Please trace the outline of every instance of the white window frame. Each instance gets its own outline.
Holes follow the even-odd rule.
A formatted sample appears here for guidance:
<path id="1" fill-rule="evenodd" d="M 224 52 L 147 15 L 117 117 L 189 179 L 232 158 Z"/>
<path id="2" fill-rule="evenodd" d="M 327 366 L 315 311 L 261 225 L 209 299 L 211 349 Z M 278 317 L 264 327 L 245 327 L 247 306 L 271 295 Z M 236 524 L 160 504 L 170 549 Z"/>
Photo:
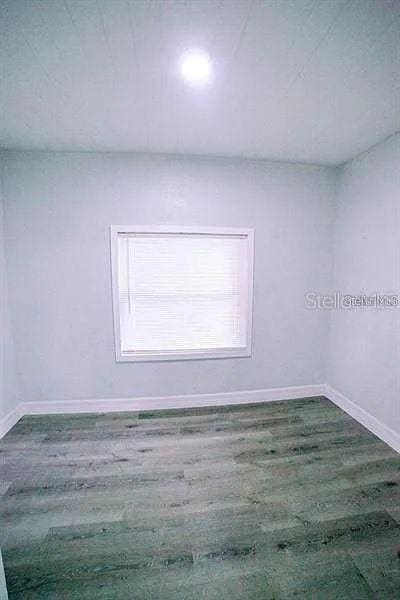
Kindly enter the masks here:
<path id="1" fill-rule="evenodd" d="M 143 362 L 189 360 L 227 358 L 248 357 L 252 355 L 253 292 L 254 266 L 254 229 L 237 228 L 170 226 L 126 226 L 112 225 L 110 229 L 111 245 L 111 264 L 114 330 L 115 352 L 117 362 Z M 157 234 L 161 233 L 180 234 L 243 236 L 247 237 L 248 259 L 247 319 L 247 328 L 246 345 L 242 347 L 217 349 L 170 353 L 164 351 L 148 353 L 138 352 L 122 352 L 121 347 L 120 314 L 118 272 L 118 235 L 128 233 L 142 233 Z"/>

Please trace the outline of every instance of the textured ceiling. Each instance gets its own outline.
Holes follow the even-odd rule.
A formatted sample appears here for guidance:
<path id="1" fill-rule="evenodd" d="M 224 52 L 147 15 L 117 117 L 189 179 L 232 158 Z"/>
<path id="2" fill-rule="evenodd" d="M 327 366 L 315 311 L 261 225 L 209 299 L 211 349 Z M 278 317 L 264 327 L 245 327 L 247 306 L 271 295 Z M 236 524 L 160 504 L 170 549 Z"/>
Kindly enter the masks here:
<path id="1" fill-rule="evenodd" d="M 141 151 L 258 157 L 278 160 L 340 164 L 400 129 L 400 0 L 163 0 L 6 0 L 1 3 L 1 48 L 3 64 L 0 143 L 2 147 L 50 150 L 92 150 Z M 188 48 L 203 48 L 213 58 L 214 82 L 207 87 L 191 90 L 180 78 L 177 66 L 181 54 Z"/>

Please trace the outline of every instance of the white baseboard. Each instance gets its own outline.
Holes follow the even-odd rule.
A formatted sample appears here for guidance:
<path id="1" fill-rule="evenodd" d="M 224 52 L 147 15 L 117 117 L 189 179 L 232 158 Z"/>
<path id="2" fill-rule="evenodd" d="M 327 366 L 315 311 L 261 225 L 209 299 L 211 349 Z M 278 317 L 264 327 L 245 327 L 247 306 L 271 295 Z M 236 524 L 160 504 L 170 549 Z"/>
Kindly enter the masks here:
<path id="1" fill-rule="evenodd" d="M 400 453 L 400 433 L 395 431 L 359 406 L 350 400 L 345 396 L 327 384 L 325 387 L 324 395 L 335 404 L 351 416 L 396 451 Z"/>
<path id="2" fill-rule="evenodd" d="M 147 410 L 153 410 L 171 408 L 186 408 L 242 404 L 268 402 L 323 395 L 325 390 L 325 385 L 314 385 L 296 386 L 281 388 L 273 388 L 220 393 L 181 395 L 152 397 L 88 400 L 80 400 L 57 402 L 38 402 L 21 404 L 24 414 L 91 413 L 117 412 Z"/>
<path id="3" fill-rule="evenodd" d="M 311 385 L 295 386 L 220 393 L 149 397 L 135 398 L 91 399 L 64 401 L 45 401 L 20 403 L 17 408 L 0 422 L 0 439 L 23 415 L 46 414 L 81 413 L 95 413 L 122 412 L 163 409 L 170 408 L 184 408 L 259 403 L 295 399 L 316 396 L 321 396 L 325 394 L 325 384 L 320 384 Z"/>
<path id="4" fill-rule="evenodd" d="M 23 415 L 21 411 L 21 404 L 18 404 L 13 410 L 0 419 L 0 439 L 16 424 Z"/>
<path id="5" fill-rule="evenodd" d="M 22 416 L 38 414 L 91 413 L 123 412 L 175 408 L 188 408 L 270 402 L 318 396 L 325 396 L 395 450 L 400 453 L 400 434 L 383 423 L 326 383 L 313 385 L 295 386 L 220 393 L 132 398 L 98 399 L 91 399 L 64 401 L 45 401 L 21 403 L 12 411 L 0 420 L 0 439 L 15 425 Z"/>
<path id="6" fill-rule="evenodd" d="M 1 551 L 1 548 L 0 551 L 0 598 L 3 600 L 8 600 L 8 596 L 6 582 L 4 569 Z"/>

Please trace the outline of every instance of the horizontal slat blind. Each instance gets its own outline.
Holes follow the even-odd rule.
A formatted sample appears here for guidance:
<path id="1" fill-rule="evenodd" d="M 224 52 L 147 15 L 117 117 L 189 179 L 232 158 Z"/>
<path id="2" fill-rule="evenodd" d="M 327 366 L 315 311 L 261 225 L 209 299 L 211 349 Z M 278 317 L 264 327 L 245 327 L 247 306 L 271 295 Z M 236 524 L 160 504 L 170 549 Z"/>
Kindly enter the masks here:
<path id="1" fill-rule="evenodd" d="M 121 345 L 121 352 L 152 353 L 179 353 L 242 347 L 246 346 L 246 338 L 248 295 L 248 241 L 246 235 L 191 234 L 164 233 L 127 233 L 118 235 L 119 290 Z"/>

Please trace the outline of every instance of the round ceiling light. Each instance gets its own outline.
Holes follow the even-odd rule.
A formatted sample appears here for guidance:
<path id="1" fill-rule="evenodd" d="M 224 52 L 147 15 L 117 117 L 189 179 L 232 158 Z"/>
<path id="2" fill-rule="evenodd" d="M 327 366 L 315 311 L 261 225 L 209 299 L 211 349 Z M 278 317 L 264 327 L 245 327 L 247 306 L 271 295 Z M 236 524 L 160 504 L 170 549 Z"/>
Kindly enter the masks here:
<path id="1" fill-rule="evenodd" d="M 181 60 L 180 68 L 182 77 L 188 84 L 201 86 L 206 84 L 210 81 L 211 75 L 211 61 L 209 57 L 206 53 L 199 51 L 191 51 L 184 54 Z"/>

